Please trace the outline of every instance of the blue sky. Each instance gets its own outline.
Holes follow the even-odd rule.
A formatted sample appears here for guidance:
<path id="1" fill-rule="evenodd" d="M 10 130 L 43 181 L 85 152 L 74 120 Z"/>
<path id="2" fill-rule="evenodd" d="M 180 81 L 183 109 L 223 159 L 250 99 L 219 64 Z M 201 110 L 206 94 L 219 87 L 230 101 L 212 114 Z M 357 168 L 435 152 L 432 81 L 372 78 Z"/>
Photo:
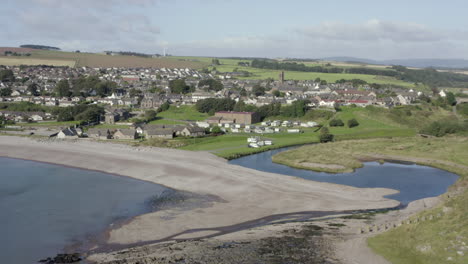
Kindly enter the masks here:
<path id="1" fill-rule="evenodd" d="M 436 1 L 432 0 L 393 1 L 347 0 L 291 0 L 287 1 L 269 0 L 240 0 L 234 1 L 220 0 L 11 0 L 3 0 L 0 9 L 0 22 L 3 26 L 0 46 L 16 46 L 28 43 L 58 46 L 66 50 L 98 51 L 109 50 L 127 50 L 150 53 L 161 53 L 165 47 L 173 55 L 217 56 L 297 57 L 314 58 L 333 56 L 350 56 L 377 59 L 422 58 L 468 58 L 468 21 L 465 17 L 468 3 L 461 0 Z"/>

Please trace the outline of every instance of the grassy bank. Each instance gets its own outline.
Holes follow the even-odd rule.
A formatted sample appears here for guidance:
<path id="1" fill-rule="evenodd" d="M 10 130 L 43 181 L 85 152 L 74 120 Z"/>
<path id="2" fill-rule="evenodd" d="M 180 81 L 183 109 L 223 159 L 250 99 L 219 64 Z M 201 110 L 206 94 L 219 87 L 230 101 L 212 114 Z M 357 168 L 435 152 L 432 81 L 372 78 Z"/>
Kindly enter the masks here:
<path id="1" fill-rule="evenodd" d="M 324 171 L 319 167 L 310 164 L 329 164 L 339 165 L 346 168 L 341 170 L 325 170 L 329 172 L 336 172 L 351 171 L 362 166 L 361 160 L 371 159 L 374 157 L 398 157 L 403 160 L 408 160 L 427 165 L 439 167 L 445 164 L 433 164 L 432 160 L 445 161 L 449 163 L 465 164 L 463 162 L 468 160 L 468 138 L 461 137 L 439 138 L 403 137 L 399 138 L 390 138 L 359 140 L 353 140 L 308 146 L 278 154 L 273 157 L 273 161 L 279 163 L 291 166 L 315 170 Z"/>
<path id="2" fill-rule="evenodd" d="M 278 154 L 272 158 L 276 162 L 292 166 L 317 170 L 325 170 L 335 172 L 348 171 L 362 166 L 361 159 L 368 159 L 372 157 L 389 157 L 402 160 L 407 160 L 453 172 L 461 176 L 457 183 L 451 187 L 451 198 L 445 198 L 444 202 L 438 207 L 418 213 L 417 217 L 433 215 L 441 213 L 442 217 L 412 225 L 405 225 L 372 238 L 368 242 L 371 248 L 394 264 L 428 264 L 451 263 L 468 263 L 468 248 L 466 244 L 468 237 L 468 190 L 468 138 L 464 137 L 430 138 L 408 137 L 404 138 L 358 140 L 312 145 Z M 339 165 L 345 169 L 322 169 L 318 164 Z"/>

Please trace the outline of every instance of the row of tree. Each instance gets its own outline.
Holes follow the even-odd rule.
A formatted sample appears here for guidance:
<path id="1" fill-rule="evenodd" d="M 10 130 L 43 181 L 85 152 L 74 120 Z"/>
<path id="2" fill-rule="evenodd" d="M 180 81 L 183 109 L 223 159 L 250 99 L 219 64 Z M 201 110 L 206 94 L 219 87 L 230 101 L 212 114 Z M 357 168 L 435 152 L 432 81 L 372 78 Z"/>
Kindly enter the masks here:
<path id="1" fill-rule="evenodd" d="M 331 73 L 340 73 L 361 74 L 376 75 L 385 76 L 396 77 L 400 74 L 397 71 L 384 69 L 377 69 L 362 67 L 345 68 L 339 67 L 308 66 L 302 63 L 292 62 L 279 62 L 275 60 L 265 60 L 255 59 L 251 62 L 251 66 L 255 68 L 269 69 L 280 70 L 297 71 L 308 72 Z"/>

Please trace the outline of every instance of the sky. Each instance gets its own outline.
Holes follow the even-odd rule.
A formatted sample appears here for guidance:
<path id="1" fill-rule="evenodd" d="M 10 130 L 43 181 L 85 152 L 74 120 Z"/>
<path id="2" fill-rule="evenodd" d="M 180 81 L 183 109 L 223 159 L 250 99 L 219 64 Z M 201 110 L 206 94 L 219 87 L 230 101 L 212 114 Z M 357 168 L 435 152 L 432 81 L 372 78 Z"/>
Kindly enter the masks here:
<path id="1" fill-rule="evenodd" d="M 63 50 L 101 52 L 105 50 L 141 52 L 151 54 L 162 54 L 165 48 L 169 54 L 183 56 L 302 58 L 318 58 L 342 56 L 376 59 L 439 58 L 453 58 L 468 59 L 468 20 L 466 16 L 468 1 L 464 0 L 385 0 L 284 0 L 78 0 L 2 0 L 0 7 L 0 45 L 13 47 L 25 44 L 39 44 L 59 47 Z"/>

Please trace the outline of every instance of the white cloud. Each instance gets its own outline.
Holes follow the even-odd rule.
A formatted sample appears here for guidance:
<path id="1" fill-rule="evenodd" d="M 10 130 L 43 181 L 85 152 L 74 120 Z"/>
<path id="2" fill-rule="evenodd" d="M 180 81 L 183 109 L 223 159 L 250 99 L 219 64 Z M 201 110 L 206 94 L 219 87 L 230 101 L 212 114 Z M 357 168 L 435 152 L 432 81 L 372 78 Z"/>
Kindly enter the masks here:
<path id="1" fill-rule="evenodd" d="M 74 1 L 52 0 L 19 0 L 20 7 L 15 13 L 10 15 L 9 19 L 15 21 L 15 30 L 10 30 L 8 37 L 24 43 L 38 42 L 38 44 L 59 45 L 56 43 L 65 43 L 63 49 L 83 49 L 87 46 L 90 50 L 98 51 L 112 47 L 122 50 L 132 50 L 148 52 L 156 52 L 152 49 L 142 50 L 141 47 L 152 48 L 148 43 L 155 43 L 160 35 L 160 28 L 154 24 L 144 11 L 147 6 L 157 4 L 159 0 L 86 0 Z M 140 46 L 135 39 L 146 43 Z"/>
<path id="2" fill-rule="evenodd" d="M 421 24 L 406 22 L 401 22 L 383 21 L 374 19 L 361 24 L 348 24 L 341 22 L 326 22 L 316 25 L 302 28 L 297 30 L 300 34 L 313 38 L 329 40 L 356 41 L 382 41 L 405 42 L 433 42 L 449 40 L 468 39 L 468 32 L 444 31 L 431 28 Z"/>

